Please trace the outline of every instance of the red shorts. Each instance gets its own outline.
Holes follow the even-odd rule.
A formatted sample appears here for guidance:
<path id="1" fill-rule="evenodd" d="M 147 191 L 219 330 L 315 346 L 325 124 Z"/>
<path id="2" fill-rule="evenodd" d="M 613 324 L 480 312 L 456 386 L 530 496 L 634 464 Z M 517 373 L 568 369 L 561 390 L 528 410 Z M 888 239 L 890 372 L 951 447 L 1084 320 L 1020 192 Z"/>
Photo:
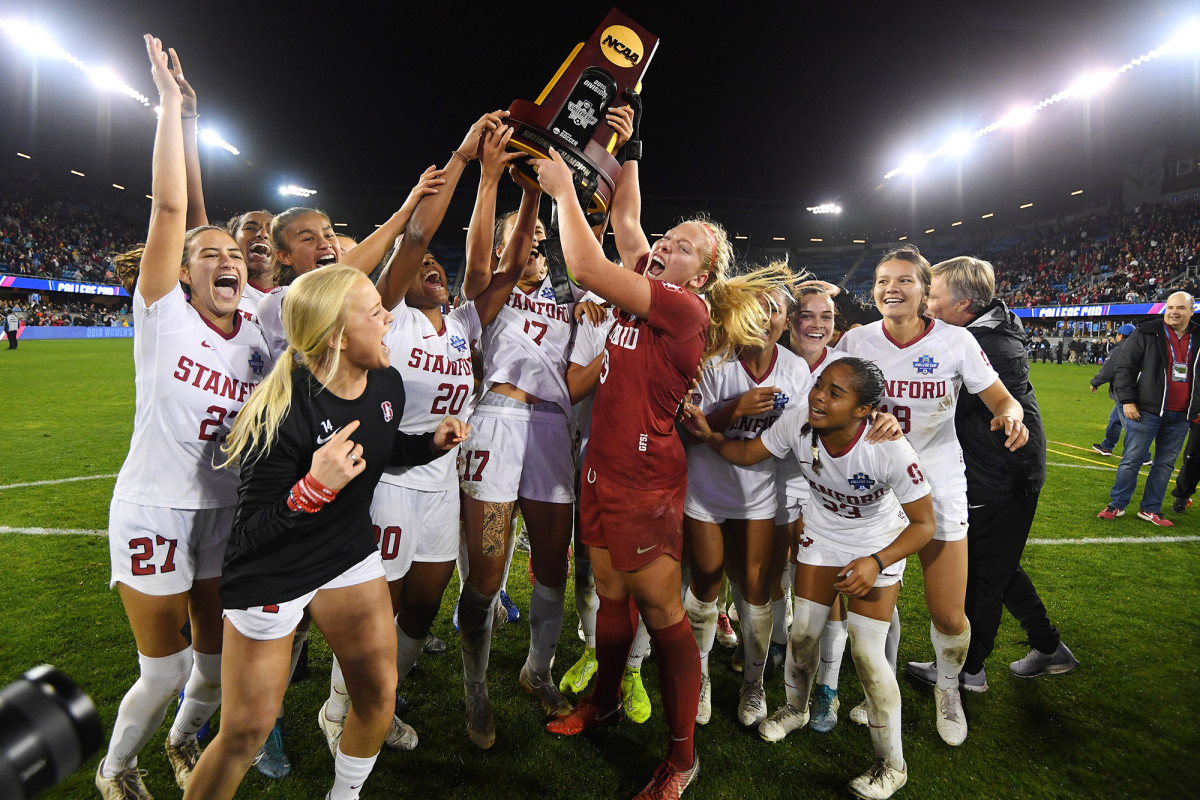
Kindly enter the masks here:
<path id="1" fill-rule="evenodd" d="M 646 566 L 663 554 L 681 562 L 683 541 L 682 524 L 686 480 L 676 486 L 650 490 L 639 490 L 619 484 L 599 475 L 585 465 L 581 479 L 580 500 L 580 539 L 586 545 L 608 549 L 613 568 L 623 572 L 633 572 Z"/>

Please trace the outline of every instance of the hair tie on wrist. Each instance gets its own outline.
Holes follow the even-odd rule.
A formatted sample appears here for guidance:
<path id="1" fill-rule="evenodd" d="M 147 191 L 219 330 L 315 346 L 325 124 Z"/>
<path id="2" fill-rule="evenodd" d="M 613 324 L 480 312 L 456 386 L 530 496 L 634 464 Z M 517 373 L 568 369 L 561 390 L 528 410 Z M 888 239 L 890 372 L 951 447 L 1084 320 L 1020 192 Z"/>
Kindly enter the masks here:
<path id="1" fill-rule="evenodd" d="M 181 119 L 196 119 L 201 115 L 198 113 L 190 115 L 181 115 Z"/>
<path id="2" fill-rule="evenodd" d="M 469 158 L 456 149 L 451 151 L 453 157 L 457 157 L 463 161 L 464 165 L 469 164 L 470 160 Z"/>
<path id="3" fill-rule="evenodd" d="M 877 564 L 881 573 L 884 571 L 884 566 L 881 560 L 877 554 L 870 554 Z"/>

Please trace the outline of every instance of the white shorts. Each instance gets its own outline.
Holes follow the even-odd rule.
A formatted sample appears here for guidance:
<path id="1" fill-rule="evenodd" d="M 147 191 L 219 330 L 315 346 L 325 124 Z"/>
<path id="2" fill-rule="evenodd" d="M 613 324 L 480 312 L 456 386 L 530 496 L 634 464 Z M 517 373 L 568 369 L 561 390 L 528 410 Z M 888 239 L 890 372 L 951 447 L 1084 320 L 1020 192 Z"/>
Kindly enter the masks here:
<path id="1" fill-rule="evenodd" d="M 147 595 L 166 596 L 188 591 L 195 580 L 215 578 L 221 575 L 225 546 L 233 525 L 236 510 L 234 506 L 205 509 L 179 509 L 135 504 L 113 498 L 110 504 L 109 539 L 111 572 L 110 589 L 119 582 Z"/>
<path id="2" fill-rule="evenodd" d="M 825 567 L 844 567 L 855 559 L 867 557 L 891 543 L 905 529 L 901 526 L 889 538 L 879 537 L 874 542 L 865 542 L 859 547 L 849 548 L 818 533 L 811 533 L 806 530 L 801 539 L 796 555 L 796 561 L 801 564 Z M 874 584 L 875 587 L 885 587 L 901 582 L 906 565 L 906 559 L 902 559 L 880 572 Z"/>
<path id="3" fill-rule="evenodd" d="M 936 527 L 933 539 L 941 541 L 959 541 L 966 538 L 968 533 L 968 505 L 966 492 L 960 492 L 939 497 L 935 495 L 932 499 Z"/>
<path id="4" fill-rule="evenodd" d="M 388 582 L 398 580 L 406 575 L 413 562 L 448 562 L 456 560 L 459 550 L 459 491 L 457 487 L 441 491 L 426 491 L 379 483 L 373 495 L 370 512 L 377 545 Z"/>
<path id="5" fill-rule="evenodd" d="M 802 516 L 807 498 L 794 497 L 779 493 L 775 519 L 775 525 L 788 525 L 797 522 Z"/>
<path id="6" fill-rule="evenodd" d="M 692 495 L 689 488 L 689 493 L 685 500 L 684 507 L 684 514 L 697 521 L 720 524 L 729 519 L 748 520 L 775 519 L 776 511 L 775 497 L 771 497 L 766 501 L 752 507 L 730 508 L 717 507 L 711 504 L 707 504 L 701 499 Z"/>
<path id="7" fill-rule="evenodd" d="M 463 493 L 482 502 L 512 502 L 520 497 L 536 501 L 566 504 L 574 502 L 574 465 L 571 435 L 567 417 L 556 405 L 547 403 L 525 404 L 494 393 L 487 393 L 470 419 L 471 433 L 460 449 L 459 471 Z"/>
<path id="8" fill-rule="evenodd" d="M 223 614 L 241 634 L 251 639 L 262 641 L 279 639 L 292 634 L 302 618 L 304 611 L 320 590 L 350 587 L 385 576 L 378 553 L 373 553 L 319 588 L 292 600 L 277 604 L 243 609 L 225 609 Z"/>

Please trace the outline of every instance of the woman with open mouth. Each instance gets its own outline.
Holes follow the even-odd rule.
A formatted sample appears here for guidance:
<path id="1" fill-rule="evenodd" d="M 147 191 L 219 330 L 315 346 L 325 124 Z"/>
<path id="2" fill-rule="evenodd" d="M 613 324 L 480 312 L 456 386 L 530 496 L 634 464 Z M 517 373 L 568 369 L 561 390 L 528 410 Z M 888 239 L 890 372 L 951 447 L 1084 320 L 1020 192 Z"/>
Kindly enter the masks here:
<path id="1" fill-rule="evenodd" d="M 113 494 L 108 528 L 113 585 L 117 586 L 137 642 L 140 676 L 121 702 L 107 752 L 96 773 L 95 784 L 107 800 L 131 800 L 148 795 L 138 768 L 138 755 L 162 723 L 167 708 L 186 684 L 186 694 L 167 738 L 166 749 L 179 787 L 186 787 L 200 753 L 196 735 L 221 702 L 222 607 L 218 590 L 224 549 L 233 521 L 239 481 L 238 471 L 214 468 L 230 424 L 273 361 L 260 331 L 237 313 L 247 269 L 237 243 L 223 229 L 207 226 L 186 230 L 187 198 L 180 87 L 159 39 L 144 37 L 161 103 L 154 144 L 152 214 L 135 282 L 129 281 L 135 324 L 134 358 L 136 391 L 134 433 Z M 192 645 L 179 632 L 190 617 Z"/>

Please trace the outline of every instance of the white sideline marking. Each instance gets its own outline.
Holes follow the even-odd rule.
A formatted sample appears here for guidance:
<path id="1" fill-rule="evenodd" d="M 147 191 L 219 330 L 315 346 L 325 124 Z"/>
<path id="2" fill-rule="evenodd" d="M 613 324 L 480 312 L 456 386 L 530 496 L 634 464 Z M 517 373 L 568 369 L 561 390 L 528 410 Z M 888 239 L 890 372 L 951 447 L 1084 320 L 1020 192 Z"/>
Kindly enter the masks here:
<path id="1" fill-rule="evenodd" d="M 106 529 L 63 529 L 47 528 L 25 527 L 6 527 L 0 526 L 0 533 L 8 533 L 38 535 L 76 535 L 107 536 L 108 532 Z"/>
<path id="2" fill-rule="evenodd" d="M 1028 544 L 1047 545 L 1078 544 L 1137 544 L 1194 542 L 1200 541 L 1200 536 L 1158 536 L 1154 537 L 1096 537 L 1065 539 L 1028 538 Z"/>
<path id="3" fill-rule="evenodd" d="M 1115 471 L 1116 467 L 1086 465 L 1055 462 L 1047 462 L 1047 466 L 1074 468 L 1078 468 L 1091 470 L 1108 471 Z"/>
<path id="4" fill-rule="evenodd" d="M 39 481 L 6 485 L 0 485 L 0 490 L 66 483 L 102 479 L 113 478 L 117 477 L 117 474 L 106 474 L 104 475 L 99 475 L 75 477 L 60 479 Z"/>

